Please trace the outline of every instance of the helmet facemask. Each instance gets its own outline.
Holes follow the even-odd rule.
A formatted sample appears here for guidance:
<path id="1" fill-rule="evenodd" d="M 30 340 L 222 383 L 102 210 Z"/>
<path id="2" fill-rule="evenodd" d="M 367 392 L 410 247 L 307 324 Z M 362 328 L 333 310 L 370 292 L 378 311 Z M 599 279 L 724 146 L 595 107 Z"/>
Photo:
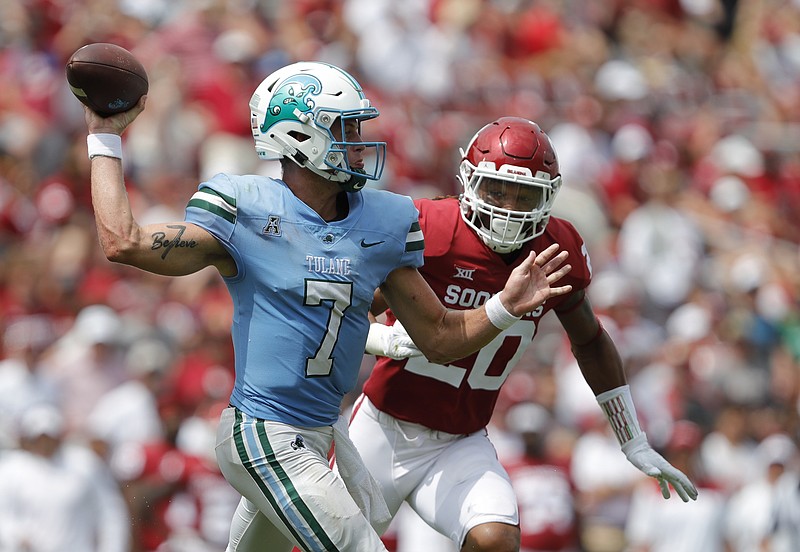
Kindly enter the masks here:
<path id="1" fill-rule="evenodd" d="M 492 162 L 482 162 L 476 167 L 464 159 L 459 177 L 464 187 L 464 192 L 461 198 L 462 217 L 492 250 L 501 253 L 508 253 L 520 248 L 523 244 L 542 234 L 549 220 L 551 210 L 561 182 L 560 175 L 551 180 L 546 172 L 538 177 L 520 174 L 528 169 L 505 165 L 496 171 Z"/>
<path id="2" fill-rule="evenodd" d="M 250 100 L 251 123 L 257 154 L 263 159 L 275 159 L 286 157 L 330 181 L 336 182 L 346 191 L 357 191 L 364 187 L 367 180 L 378 180 L 382 173 L 386 157 L 385 142 L 360 142 L 361 122 L 378 117 L 379 113 L 364 96 L 359 84 L 347 73 L 333 66 L 322 63 L 300 62 L 278 70 L 263 81 Z M 348 158 L 348 148 L 359 148 L 364 158 L 364 167 L 352 167 Z M 351 121 L 356 121 L 359 132 L 358 140 L 348 141 L 347 125 Z M 333 130 L 337 128 L 338 138 Z"/>

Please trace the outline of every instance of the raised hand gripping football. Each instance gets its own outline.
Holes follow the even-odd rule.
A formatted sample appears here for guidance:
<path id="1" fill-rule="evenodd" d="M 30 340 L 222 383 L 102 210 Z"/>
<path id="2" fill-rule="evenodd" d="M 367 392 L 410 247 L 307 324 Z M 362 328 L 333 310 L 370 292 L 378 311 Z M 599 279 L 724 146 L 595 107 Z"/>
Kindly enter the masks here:
<path id="1" fill-rule="evenodd" d="M 127 111 L 137 105 L 141 97 L 147 94 L 149 87 L 148 77 L 145 68 L 131 52 L 117 45 L 109 43 L 92 43 L 79 48 L 70 58 L 65 68 L 67 80 L 73 93 L 79 101 L 103 117 Z"/>
<path id="2" fill-rule="evenodd" d="M 145 108 L 147 96 L 143 96 L 134 107 L 126 111 L 104 117 L 100 115 L 87 106 L 84 107 L 84 111 L 85 119 L 89 133 L 110 133 L 122 135 L 125 130 Z"/>

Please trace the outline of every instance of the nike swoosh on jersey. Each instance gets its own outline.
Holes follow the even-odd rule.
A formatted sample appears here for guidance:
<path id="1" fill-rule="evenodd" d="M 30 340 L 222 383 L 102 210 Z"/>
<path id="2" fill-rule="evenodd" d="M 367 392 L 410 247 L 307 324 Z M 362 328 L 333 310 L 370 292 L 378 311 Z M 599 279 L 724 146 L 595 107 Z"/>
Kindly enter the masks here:
<path id="1" fill-rule="evenodd" d="M 363 248 L 367 248 L 375 246 L 384 243 L 384 241 L 380 241 L 369 243 L 362 239 L 360 243 L 361 247 Z"/>

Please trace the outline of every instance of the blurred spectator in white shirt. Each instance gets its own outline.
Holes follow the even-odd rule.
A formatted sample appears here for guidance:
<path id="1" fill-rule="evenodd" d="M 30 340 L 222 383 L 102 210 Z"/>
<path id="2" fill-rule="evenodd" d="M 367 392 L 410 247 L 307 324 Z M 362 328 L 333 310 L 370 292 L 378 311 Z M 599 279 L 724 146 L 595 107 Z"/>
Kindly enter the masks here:
<path id="1" fill-rule="evenodd" d="M 65 418 L 66 427 L 69 432 L 88 433 L 87 422 L 89 414 L 102 395 L 126 379 L 124 363 L 124 342 L 126 326 L 122 317 L 113 309 L 105 305 L 97 304 L 84 307 L 78 314 L 71 329 L 50 347 L 43 355 L 40 373 L 43 379 L 59 389 L 59 403 Z"/>
<path id="2" fill-rule="evenodd" d="M 47 346 L 51 344 L 55 336 L 55 331 L 48 317 L 44 315 L 30 315 L 20 317 L 9 324 L 3 334 L 2 347 L 4 358 L 0 359 L 0 450 L 16 447 L 16 428 L 19 416 L 30 406 L 39 402 L 54 400 L 56 391 L 52 386 L 47 385 L 36 372 L 40 356 Z"/>
<path id="3" fill-rule="evenodd" d="M 606 552 L 622 550 L 624 545 L 624 526 L 630 510 L 631 493 L 637 482 L 646 477 L 628 462 L 620 451 L 619 445 L 607 420 L 600 409 L 596 407 L 596 413 L 584 415 L 580 428 L 582 432 L 575 442 L 570 468 L 577 492 L 576 503 L 581 520 L 580 535 L 580 545 L 585 552 Z"/>
<path id="4" fill-rule="evenodd" d="M 773 508 L 777 491 L 777 484 L 781 477 L 796 461 L 797 447 L 787 434 L 775 434 L 767 437 L 757 446 L 756 455 L 759 465 L 758 471 L 753 473 L 753 478 L 730 497 L 725 518 L 725 537 L 731 552 L 763 552 L 762 542 L 771 535 L 774 523 Z"/>
<path id="5" fill-rule="evenodd" d="M 130 378 L 102 396 L 89 414 L 87 424 L 90 437 L 96 444 L 96 451 L 108 459 L 120 445 L 127 443 L 146 443 L 163 440 L 164 436 L 163 423 L 160 416 L 158 402 L 168 375 L 168 371 L 175 355 L 169 344 L 165 341 L 158 338 L 145 336 L 135 341 L 128 350 L 125 357 L 125 362 Z"/>
<path id="6" fill-rule="evenodd" d="M 796 448 L 794 454 L 786 461 L 785 470 L 778 478 L 774 487 L 775 491 L 772 504 L 768 534 L 762 542 L 762 550 L 768 552 L 795 552 L 800 549 L 800 468 Z"/>
<path id="7" fill-rule="evenodd" d="M 20 449 L 8 451 L 0 457 L 0 550 L 35 552 L 128 552 L 130 540 L 129 528 L 130 518 L 119 488 L 106 466 L 90 449 L 65 440 L 63 415 L 54 406 L 42 404 L 31 408 L 21 418 L 19 424 Z"/>
<path id="8" fill-rule="evenodd" d="M 684 302 L 695 286 L 698 266 L 703 254 L 703 238 L 694 223 L 676 204 L 683 187 L 682 175 L 676 168 L 664 162 L 654 162 L 642 171 L 639 185 L 647 196 L 646 201 L 630 213 L 621 226 L 618 243 L 620 267 L 629 275 L 639 280 L 644 287 L 646 302 L 655 311 L 648 314 L 657 319 Z"/>
<path id="9" fill-rule="evenodd" d="M 713 431 L 706 436 L 700 448 L 700 454 L 708 475 L 726 494 L 730 495 L 752 478 L 752 474 L 757 473 L 758 469 L 755 444 L 748 433 L 748 419 L 747 408 L 734 404 L 727 404 L 722 406 L 717 415 Z"/>
<path id="10" fill-rule="evenodd" d="M 629 552 L 724 552 L 722 526 L 727 496 L 708 482 L 705 476 L 706 472 L 697 453 L 703 437 L 700 427 L 686 420 L 676 422 L 669 442 L 664 450 L 664 458 L 692 478 L 699 490 L 698 500 L 689 504 L 663 500 L 659 486 L 650 480 L 644 480 L 635 490 L 632 497 L 630 511 L 625 531 Z"/>

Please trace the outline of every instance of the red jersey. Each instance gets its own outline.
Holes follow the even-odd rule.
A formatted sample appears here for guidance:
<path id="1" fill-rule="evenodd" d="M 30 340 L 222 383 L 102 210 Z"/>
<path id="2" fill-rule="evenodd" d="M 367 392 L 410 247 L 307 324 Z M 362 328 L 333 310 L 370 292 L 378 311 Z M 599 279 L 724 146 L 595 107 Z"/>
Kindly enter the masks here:
<path id="1" fill-rule="evenodd" d="M 478 352 L 447 365 L 432 364 L 422 356 L 397 361 L 380 356 L 363 388 L 364 392 L 379 409 L 399 419 L 453 434 L 468 434 L 485 427 L 489 421 L 502 384 L 536 333 L 538 319 L 567 299 L 568 294 L 548 300 L 544 305 L 529 313 Z M 571 270 L 557 285 L 572 284 L 573 292 L 587 288 L 591 278 L 591 270 L 585 244 L 574 226 L 565 220 L 551 217 L 544 234 L 525 244 L 513 264 L 506 264 L 502 256 L 489 249 L 461 218 L 459 202 L 454 198 L 436 200 L 424 199 L 414 201 L 420 213 L 419 221 L 425 237 L 424 266 L 418 269 L 444 305 L 451 309 L 464 310 L 478 307 L 503 288 L 513 269 L 520 264 L 531 250 L 540 252 L 555 242 L 570 253 L 566 262 L 572 265 Z M 387 312 L 389 324 L 394 322 L 393 313 Z"/>
<path id="2" fill-rule="evenodd" d="M 117 476 L 123 483 L 122 487 L 133 508 L 132 515 L 136 521 L 133 526 L 134 538 L 138 550 L 154 551 L 164 549 L 164 543 L 177 534 L 187 531 L 196 532 L 207 538 L 214 536 L 217 542 L 221 542 L 221 533 L 214 524 L 221 515 L 228 516 L 235 508 L 238 497 L 213 463 L 206 459 L 189 454 L 166 442 L 161 441 L 143 444 L 129 444 L 124 451 L 120 451 Z M 224 510 L 222 515 L 216 510 Z"/>
<path id="3" fill-rule="evenodd" d="M 564 467 L 524 457 L 512 464 L 504 466 L 508 473 L 518 500 L 521 548 L 540 551 L 551 551 L 574 550 L 578 539 L 578 526 L 575 501 L 575 490 L 568 473 Z"/>

